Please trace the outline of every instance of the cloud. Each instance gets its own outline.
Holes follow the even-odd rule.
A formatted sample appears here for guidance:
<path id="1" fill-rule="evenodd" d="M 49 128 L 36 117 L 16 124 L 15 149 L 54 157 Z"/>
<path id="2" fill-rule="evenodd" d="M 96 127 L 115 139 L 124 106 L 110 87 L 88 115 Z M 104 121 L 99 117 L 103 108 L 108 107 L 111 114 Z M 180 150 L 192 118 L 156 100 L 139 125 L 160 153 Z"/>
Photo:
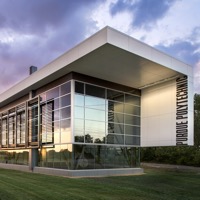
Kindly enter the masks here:
<path id="1" fill-rule="evenodd" d="M 36 0 L 28 2 L 25 0 L 19 0 L 16 2 L 13 0 L 0 0 L 0 64 L 1 62 L 0 70 L 1 74 L 0 85 L 0 92 L 4 91 L 12 85 L 28 76 L 29 66 L 34 65 L 40 68 L 66 51 L 79 42 L 84 39 L 88 32 L 89 27 L 95 27 L 94 22 L 89 19 L 88 15 L 98 3 L 98 0 L 78 0 L 74 1 L 58 0 Z"/>
<path id="2" fill-rule="evenodd" d="M 110 11 L 112 16 L 113 16 L 125 10 L 131 12 L 133 16 L 132 19 L 133 19 L 132 23 L 134 27 L 152 28 L 152 27 L 156 22 L 158 20 L 165 16 L 167 12 L 172 5 L 176 1 L 174 0 L 164 0 L 160 1 L 156 0 L 139 0 L 131 1 L 123 0 L 119 0 L 115 3 L 110 4 Z"/>

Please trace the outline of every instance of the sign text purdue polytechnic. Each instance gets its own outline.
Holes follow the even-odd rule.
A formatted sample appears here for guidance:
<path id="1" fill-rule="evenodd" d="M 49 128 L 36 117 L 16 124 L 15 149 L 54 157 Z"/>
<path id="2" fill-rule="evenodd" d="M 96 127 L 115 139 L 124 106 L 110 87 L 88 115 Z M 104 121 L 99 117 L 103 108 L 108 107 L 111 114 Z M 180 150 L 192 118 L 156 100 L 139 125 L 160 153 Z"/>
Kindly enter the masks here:
<path id="1" fill-rule="evenodd" d="M 176 79 L 176 144 L 177 146 L 182 145 L 187 145 L 188 143 L 188 85 L 187 76 L 183 76 Z"/>

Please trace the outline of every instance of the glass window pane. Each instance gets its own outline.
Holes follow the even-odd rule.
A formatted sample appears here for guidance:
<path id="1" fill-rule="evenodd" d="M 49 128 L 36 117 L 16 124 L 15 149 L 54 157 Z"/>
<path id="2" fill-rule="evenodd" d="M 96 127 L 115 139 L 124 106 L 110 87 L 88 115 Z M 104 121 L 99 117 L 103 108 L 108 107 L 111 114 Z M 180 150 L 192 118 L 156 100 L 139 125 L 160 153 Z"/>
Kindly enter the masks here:
<path id="1" fill-rule="evenodd" d="M 124 102 L 124 94 L 121 92 L 116 91 L 107 89 L 107 99 L 112 100 L 123 102 Z"/>
<path id="2" fill-rule="evenodd" d="M 85 143 L 105 143 L 105 133 L 89 133 L 91 134 L 87 133 L 85 135 Z"/>
<path id="3" fill-rule="evenodd" d="M 108 133 L 106 140 L 107 138 L 107 143 L 110 144 L 124 144 L 124 135 L 109 134 Z"/>
<path id="4" fill-rule="evenodd" d="M 49 100 L 59 97 L 59 87 L 57 87 L 53 89 L 48 91 L 47 93 L 46 91 L 46 100 Z"/>
<path id="5" fill-rule="evenodd" d="M 75 94 L 75 105 L 78 106 L 84 106 L 84 96 L 79 94 Z"/>
<path id="6" fill-rule="evenodd" d="M 60 121 L 61 129 L 61 143 L 73 142 L 70 140 L 72 140 L 71 135 L 71 127 L 70 129 L 71 125 L 71 120 L 69 119 L 64 120 Z"/>
<path id="7" fill-rule="evenodd" d="M 122 103 L 110 101 L 106 102 L 109 104 L 107 105 L 108 111 L 118 112 L 123 113 L 124 111 L 124 104 Z"/>
<path id="8" fill-rule="evenodd" d="M 53 119 L 54 121 L 59 120 L 60 120 L 60 110 L 55 110 L 57 111 L 53 111 Z"/>
<path id="9" fill-rule="evenodd" d="M 125 107 L 124 112 L 128 114 L 135 115 L 141 116 L 140 115 L 140 107 L 129 105 L 125 104 Z"/>
<path id="10" fill-rule="evenodd" d="M 75 107 L 75 112 L 74 110 L 75 114 L 75 118 L 82 118 L 83 120 L 84 116 L 84 108 L 82 107 Z"/>
<path id="11" fill-rule="evenodd" d="M 84 94 L 84 84 L 80 82 L 75 82 L 75 92 L 77 93 Z"/>
<path id="12" fill-rule="evenodd" d="M 105 121 L 105 111 L 90 109 L 86 108 L 85 111 L 85 119 L 94 120 L 101 121 Z"/>
<path id="13" fill-rule="evenodd" d="M 75 142 L 79 142 L 84 143 L 84 134 L 81 132 L 76 132 L 74 136 L 74 138 Z"/>
<path id="14" fill-rule="evenodd" d="M 61 114 L 61 119 L 63 119 L 71 117 L 71 107 L 69 106 L 70 107 L 66 107 L 60 110 Z"/>
<path id="15" fill-rule="evenodd" d="M 105 110 L 105 99 L 98 98 L 89 96 L 86 96 L 85 99 L 85 107 L 98 109 L 103 110 Z"/>
<path id="16" fill-rule="evenodd" d="M 71 89 L 71 82 L 68 82 L 60 86 L 60 90 L 61 92 L 60 96 L 70 93 Z"/>
<path id="17" fill-rule="evenodd" d="M 59 98 L 55 99 L 54 98 L 53 105 L 53 110 L 60 108 L 59 107 Z"/>
<path id="18" fill-rule="evenodd" d="M 71 105 L 71 95 L 66 95 L 60 98 L 61 100 L 61 107 L 65 107 L 66 106 Z"/>
<path id="19" fill-rule="evenodd" d="M 46 101 L 46 93 L 42 93 L 41 95 L 40 93 L 40 101 L 42 102 Z"/>
<path id="20" fill-rule="evenodd" d="M 85 120 L 85 131 L 89 134 L 90 134 L 94 132 L 98 132 L 97 133 L 101 132 L 102 134 L 102 132 L 105 133 L 105 122 L 99 122 L 95 121 Z"/>
<path id="21" fill-rule="evenodd" d="M 125 94 L 125 103 L 136 105 L 140 106 L 140 97 L 131 95 L 129 94 Z"/>
<path id="22" fill-rule="evenodd" d="M 80 119 L 75 119 L 74 122 L 74 126 L 75 134 L 76 132 L 80 132 L 84 133 L 84 120 Z"/>
<path id="23" fill-rule="evenodd" d="M 108 114 L 108 121 L 111 122 L 120 123 L 124 123 L 124 115 L 120 113 L 116 113 L 110 112 Z"/>
<path id="24" fill-rule="evenodd" d="M 135 136 L 125 136 L 125 144 L 128 145 L 140 145 L 140 137 L 135 137 L 137 136 L 133 137 Z"/>
<path id="25" fill-rule="evenodd" d="M 105 98 L 105 89 L 100 87 L 95 86 L 86 84 L 86 95 L 95 96 L 96 97 Z"/>
<path id="26" fill-rule="evenodd" d="M 58 121 L 54 122 L 53 121 L 53 125 L 54 139 L 54 143 L 60 143 L 60 122 Z"/>
<path id="27" fill-rule="evenodd" d="M 125 134 L 128 135 L 140 135 L 140 127 L 134 126 L 125 125 Z"/>
<path id="28" fill-rule="evenodd" d="M 108 133 L 113 133 L 124 134 L 124 131 L 123 124 L 109 123 L 108 123 L 107 127 L 108 125 L 107 129 Z"/>
<path id="29" fill-rule="evenodd" d="M 129 115 L 125 115 L 125 124 L 136 125 L 140 126 L 140 117 L 136 116 Z"/>

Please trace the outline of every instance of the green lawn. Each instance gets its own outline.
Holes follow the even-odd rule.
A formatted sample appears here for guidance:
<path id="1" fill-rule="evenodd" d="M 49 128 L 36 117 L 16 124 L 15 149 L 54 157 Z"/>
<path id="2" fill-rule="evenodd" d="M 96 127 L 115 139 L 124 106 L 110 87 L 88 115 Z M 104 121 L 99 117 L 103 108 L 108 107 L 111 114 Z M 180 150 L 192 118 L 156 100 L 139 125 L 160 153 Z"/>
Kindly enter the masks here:
<path id="1" fill-rule="evenodd" d="M 149 200 L 158 200 L 167 199 L 172 200 L 176 199 L 179 200 L 200 199 L 200 173 L 196 172 L 181 172 L 158 169 L 145 169 L 145 174 L 138 176 L 105 177 L 103 178 L 73 178 L 57 177 L 23 172 L 1 169 L 0 170 L 0 199 L 4 200 L 8 199 L 13 200 L 17 199 L 22 200 L 35 199 L 39 200 L 42 199 L 46 200 L 77 199 L 103 199 L 126 200 L 130 199 Z"/>

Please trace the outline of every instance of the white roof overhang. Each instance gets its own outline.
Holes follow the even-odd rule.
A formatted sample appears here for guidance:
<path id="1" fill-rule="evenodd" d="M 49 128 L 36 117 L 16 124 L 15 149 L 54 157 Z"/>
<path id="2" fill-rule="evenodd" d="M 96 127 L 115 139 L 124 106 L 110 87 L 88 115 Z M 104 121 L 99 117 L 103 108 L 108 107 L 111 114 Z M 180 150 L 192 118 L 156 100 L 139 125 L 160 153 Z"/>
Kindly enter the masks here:
<path id="1" fill-rule="evenodd" d="M 106 27 L 95 34 L 47 65 L 16 85 L 0 95 L 0 107 L 26 94 L 31 90 L 34 90 L 72 71 L 91 76 L 101 79 L 113 82 L 135 88 L 142 88 L 152 84 L 174 78 L 182 74 L 188 74 L 191 70 L 190 66 L 147 45 L 109 27 Z"/>

